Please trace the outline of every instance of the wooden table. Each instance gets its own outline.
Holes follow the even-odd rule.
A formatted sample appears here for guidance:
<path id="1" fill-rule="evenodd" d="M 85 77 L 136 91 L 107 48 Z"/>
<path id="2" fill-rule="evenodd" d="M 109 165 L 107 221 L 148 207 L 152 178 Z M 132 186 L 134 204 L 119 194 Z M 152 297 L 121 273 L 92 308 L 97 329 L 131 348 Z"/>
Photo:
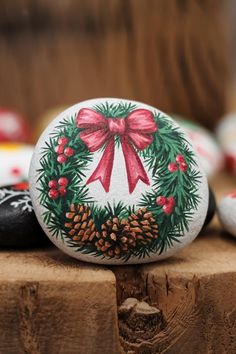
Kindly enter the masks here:
<path id="1" fill-rule="evenodd" d="M 162 262 L 138 266 L 104 267 L 78 262 L 54 248 L 49 249 L 21 251 L 0 251 L 0 354 L 114 354 L 122 353 L 133 354 L 161 353 L 170 354 L 236 354 L 236 239 L 222 233 L 216 218 L 211 225 L 189 246 L 170 259 Z M 212 183 L 219 197 L 235 183 L 228 177 L 222 174 Z"/>

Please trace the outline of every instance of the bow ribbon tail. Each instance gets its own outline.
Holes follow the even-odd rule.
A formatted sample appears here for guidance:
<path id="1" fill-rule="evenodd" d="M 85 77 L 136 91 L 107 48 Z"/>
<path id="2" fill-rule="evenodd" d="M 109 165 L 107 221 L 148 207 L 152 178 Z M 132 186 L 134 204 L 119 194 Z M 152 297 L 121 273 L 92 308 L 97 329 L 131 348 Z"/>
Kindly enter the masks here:
<path id="1" fill-rule="evenodd" d="M 91 183 L 97 180 L 99 180 L 103 187 L 106 192 L 109 192 L 110 185 L 110 181 L 112 172 L 114 157 L 114 150 L 115 148 L 114 139 L 111 139 L 106 146 L 102 156 L 96 168 L 92 174 L 89 178 L 86 183 L 87 184 Z"/>
<path id="2" fill-rule="evenodd" d="M 145 184 L 150 185 L 150 182 L 147 174 L 138 155 L 131 144 L 129 143 L 128 138 L 124 137 L 121 140 L 121 144 L 124 156 L 127 174 L 127 175 L 129 190 L 130 195 L 134 190 L 139 179 L 143 181 Z"/>

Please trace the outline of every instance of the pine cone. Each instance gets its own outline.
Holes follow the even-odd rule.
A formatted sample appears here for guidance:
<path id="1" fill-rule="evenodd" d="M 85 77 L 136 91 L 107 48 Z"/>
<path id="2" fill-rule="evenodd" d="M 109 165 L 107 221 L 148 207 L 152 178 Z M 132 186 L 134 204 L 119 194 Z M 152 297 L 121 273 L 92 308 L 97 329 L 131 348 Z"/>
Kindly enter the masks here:
<path id="1" fill-rule="evenodd" d="M 134 232 L 130 231 L 130 227 L 128 221 L 124 219 L 120 220 L 116 217 L 112 217 L 114 218 L 108 220 L 102 225 L 101 230 L 101 234 L 99 233 L 96 234 L 98 240 L 95 244 L 97 250 L 102 252 L 106 256 L 119 258 L 122 252 L 128 254 L 131 248 L 135 248 L 136 245 L 135 234 Z"/>
<path id="2" fill-rule="evenodd" d="M 154 238 L 155 240 L 158 236 L 158 227 L 156 222 L 151 213 L 147 211 L 147 208 L 141 208 L 135 213 L 134 213 L 128 217 L 128 220 L 123 219 L 120 221 L 116 216 L 108 220 L 102 225 L 101 230 L 102 228 L 101 234 L 97 232 L 95 236 L 99 239 L 95 243 L 97 250 L 101 252 L 106 256 L 119 258 L 121 254 L 129 254 L 131 250 L 136 248 L 140 246 L 144 246 L 151 242 Z"/>
<path id="3" fill-rule="evenodd" d="M 147 210 L 147 208 L 141 208 L 136 212 L 134 213 L 128 217 L 128 221 L 130 225 L 130 231 L 135 234 L 135 235 L 137 246 L 146 245 L 158 237 L 158 226 L 155 219 L 153 218 L 152 213 Z"/>
<path id="4" fill-rule="evenodd" d="M 72 204 L 70 207 L 70 211 L 66 213 L 66 217 L 69 221 L 65 223 L 65 227 L 69 229 L 67 234 L 77 243 L 81 246 L 85 244 L 91 243 L 96 234 L 95 225 L 91 215 L 91 210 L 88 206 Z"/>

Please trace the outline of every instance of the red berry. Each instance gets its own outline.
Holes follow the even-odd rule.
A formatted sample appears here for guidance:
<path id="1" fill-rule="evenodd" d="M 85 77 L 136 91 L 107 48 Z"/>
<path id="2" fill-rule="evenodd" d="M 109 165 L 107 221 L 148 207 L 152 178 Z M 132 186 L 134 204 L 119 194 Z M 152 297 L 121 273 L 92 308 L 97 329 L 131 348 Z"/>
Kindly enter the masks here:
<path id="1" fill-rule="evenodd" d="M 172 171 L 172 173 L 177 171 L 178 169 L 178 165 L 177 167 L 176 163 L 172 162 L 170 164 L 169 162 L 168 169 L 171 173 Z"/>
<path id="2" fill-rule="evenodd" d="M 170 215 L 173 211 L 173 206 L 169 204 L 167 204 L 163 206 L 163 210 L 165 214 Z"/>
<path id="3" fill-rule="evenodd" d="M 231 198 L 236 198 L 236 190 L 235 190 L 231 191 L 231 192 L 226 194 L 225 196 L 227 196 Z"/>
<path id="4" fill-rule="evenodd" d="M 62 137 L 58 139 L 58 144 L 64 146 L 67 144 L 68 140 L 66 137 Z"/>
<path id="5" fill-rule="evenodd" d="M 29 185 L 28 182 L 22 182 L 18 183 L 12 186 L 14 187 L 11 187 L 15 190 L 24 190 L 29 189 Z"/>
<path id="6" fill-rule="evenodd" d="M 230 154 L 226 154 L 225 157 L 225 164 L 226 170 L 232 173 L 236 172 L 236 160 L 235 156 Z"/>
<path id="7" fill-rule="evenodd" d="M 176 202 L 175 204 L 175 199 L 172 195 L 171 197 L 166 198 L 166 203 L 167 205 L 171 205 L 172 207 L 175 206 Z"/>
<path id="8" fill-rule="evenodd" d="M 65 155 L 62 154 L 57 157 L 57 161 L 62 164 L 66 162 L 67 159 Z"/>
<path id="9" fill-rule="evenodd" d="M 13 167 L 11 170 L 11 174 L 15 176 L 18 176 L 22 174 L 22 172 L 20 168 L 18 167 Z"/>
<path id="10" fill-rule="evenodd" d="M 58 184 L 56 180 L 51 180 L 50 182 L 49 180 L 48 186 L 53 189 L 56 189 L 58 186 Z"/>
<path id="11" fill-rule="evenodd" d="M 70 157 L 74 155 L 74 150 L 71 148 L 69 147 L 64 150 L 64 154 L 68 157 Z"/>
<path id="12" fill-rule="evenodd" d="M 63 186 L 62 186 L 58 188 L 58 190 L 61 196 L 64 196 L 66 193 L 66 188 Z"/>
<path id="13" fill-rule="evenodd" d="M 67 186 L 69 182 L 67 178 L 66 177 L 63 177 L 59 178 L 58 182 L 59 186 L 67 187 L 65 186 Z"/>
<path id="14" fill-rule="evenodd" d="M 179 164 L 179 168 L 182 172 L 186 172 L 188 168 L 188 165 L 184 162 Z"/>
<path id="15" fill-rule="evenodd" d="M 156 204 L 160 206 L 164 206 L 166 203 L 166 198 L 163 196 L 158 196 L 156 199 Z"/>
<path id="16" fill-rule="evenodd" d="M 49 197 L 54 200 L 55 199 L 57 199 L 59 195 L 59 192 L 55 189 L 50 189 L 48 193 Z"/>
<path id="17" fill-rule="evenodd" d="M 57 145 L 55 148 L 55 152 L 58 154 L 63 154 L 64 150 L 64 146 L 62 145 Z"/>
<path id="18" fill-rule="evenodd" d="M 184 156 L 179 154 L 179 155 L 176 156 L 176 162 L 179 163 L 184 163 L 185 161 L 185 160 Z"/>

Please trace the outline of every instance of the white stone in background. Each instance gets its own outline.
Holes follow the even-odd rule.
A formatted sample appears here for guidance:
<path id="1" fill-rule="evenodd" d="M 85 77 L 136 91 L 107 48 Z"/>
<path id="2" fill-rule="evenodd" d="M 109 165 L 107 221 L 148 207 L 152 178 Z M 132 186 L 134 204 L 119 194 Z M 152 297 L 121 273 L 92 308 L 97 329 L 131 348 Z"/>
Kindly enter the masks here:
<path id="1" fill-rule="evenodd" d="M 198 158 L 194 155 L 196 165 L 190 170 L 199 173 L 197 196 L 197 208 L 186 211 L 192 220 L 186 219 L 189 228 L 184 228 L 183 234 L 170 245 L 166 244 L 161 253 L 153 251 L 147 255 L 140 256 L 139 249 L 135 249 L 137 255 L 132 254 L 126 259 L 117 256 L 108 256 L 108 251 L 115 251 L 116 247 L 110 248 L 109 244 L 115 242 L 120 248 L 122 236 L 125 243 L 128 238 L 123 234 L 118 234 L 100 247 L 96 240 L 103 242 L 101 234 L 103 229 L 99 230 L 100 235 L 98 239 L 92 239 L 92 253 L 88 241 L 82 241 L 79 232 L 83 226 L 79 225 L 81 219 L 78 210 L 71 206 L 72 194 L 74 204 L 81 205 L 78 195 L 82 188 L 86 188 L 87 198 L 94 203 L 82 202 L 81 212 L 84 216 L 84 228 L 86 228 L 89 215 L 96 218 L 96 214 L 89 214 L 87 207 L 91 208 L 95 206 L 100 210 L 122 203 L 136 212 L 143 206 L 142 195 L 148 196 L 150 193 L 156 197 L 152 199 L 154 204 L 152 211 L 158 208 L 164 221 L 163 225 L 167 225 L 174 220 L 178 220 L 178 196 L 181 191 L 181 183 L 188 181 L 187 186 L 191 184 L 192 179 L 188 172 L 189 168 L 178 151 L 179 141 L 174 150 L 170 152 L 172 136 L 168 137 L 166 156 L 160 156 L 160 160 L 164 161 L 168 178 L 175 174 L 179 177 L 174 203 L 172 194 L 164 195 L 164 202 L 159 194 L 158 183 L 154 185 L 154 177 L 158 179 L 158 175 L 152 168 L 148 168 L 148 158 L 144 159 L 139 148 L 135 150 L 146 173 L 149 184 L 138 178 L 133 190 L 130 186 L 126 164 L 124 157 L 124 151 L 128 151 L 127 145 L 122 151 L 121 141 L 116 142 L 113 164 L 111 171 L 111 179 L 109 188 L 105 188 L 100 179 L 89 180 L 99 165 L 109 142 L 115 138 L 118 140 L 122 133 L 114 133 L 106 138 L 100 148 L 85 154 L 90 157 L 79 182 L 71 189 L 71 180 L 75 179 L 80 169 L 76 167 L 68 167 L 70 163 L 75 166 L 75 156 L 79 156 L 78 141 L 68 139 L 67 129 L 69 120 L 73 122 L 73 132 L 71 136 L 81 139 L 82 133 L 89 128 L 93 137 L 98 128 L 92 130 L 90 124 L 86 127 L 78 127 L 77 120 L 79 114 L 86 109 L 97 113 L 96 107 L 102 105 L 132 104 L 137 106 L 131 111 L 140 110 L 147 110 L 154 126 L 152 133 L 146 133 L 145 139 L 149 140 L 151 135 L 150 144 L 154 141 L 154 137 L 158 140 L 159 129 L 158 124 L 154 120 L 154 116 L 161 115 L 163 120 L 159 122 L 163 129 L 163 123 L 167 130 L 162 130 L 162 138 L 165 142 L 165 135 L 168 131 L 175 135 L 175 129 L 182 132 L 178 124 L 172 119 L 157 109 L 139 102 L 112 98 L 99 98 L 90 100 L 76 104 L 58 115 L 45 130 L 37 143 L 31 163 L 29 179 L 31 196 L 35 212 L 39 222 L 47 235 L 56 246 L 69 255 L 83 261 L 104 264 L 130 264 L 151 262 L 169 257 L 193 241 L 200 231 L 204 223 L 208 207 L 208 185 L 206 176 L 203 170 L 199 165 Z M 46 166 L 43 157 L 46 146 L 52 146 L 47 150 L 50 156 L 47 161 L 47 170 L 42 172 L 42 165 Z M 132 175 L 136 177 L 138 170 L 134 168 L 135 160 L 134 156 L 129 161 Z M 99 131 L 103 130 L 110 133 L 114 123 L 110 127 L 106 122 L 99 125 Z M 158 242 L 164 236 L 163 229 L 158 224 L 160 220 L 153 220 L 158 226 Z M 61 232 L 56 236 L 54 232 L 55 228 L 55 218 Z M 138 130 L 146 119 L 146 115 L 144 120 L 140 120 L 134 129 Z M 92 119 L 90 115 L 86 113 L 83 118 L 90 123 Z M 145 130 L 151 124 L 147 124 L 137 134 L 145 134 Z M 64 214 L 57 217 L 55 213 L 62 209 Z M 58 128 L 65 119 L 67 121 L 63 128 Z M 126 120 L 130 113 L 119 118 Z M 165 183 L 162 193 L 168 188 Z M 140 239 L 136 238 L 136 244 L 140 244 Z M 158 149 L 161 151 L 162 139 Z M 189 150 L 194 152 L 190 143 Z M 128 247 L 137 247 L 130 243 Z M 128 139 L 131 148 L 133 143 Z M 104 171 L 110 170 L 108 165 Z M 190 196 L 186 196 L 186 204 Z M 134 212 L 128 209 L 130 215 Z M 144 227 L 146 221 L 142 218 Z M 118 128 L 123 131 L 121 124 Z M 110 161 L 110 157 L 103 162 Z M 122 250 L 127 254 L 124 246 Z M 132 130 L 129 125 L 128 132 Z M 112 232 L 108 231 L 110 238 Z M 171 184 L 168 191 L 172 190 Z M 84 141 L 87 150 L 89 148 Z M 94 143 L 98 142 L 96 137 Z M 123 220 L 121 215 L 119 221 Z M 78 225 L 75 228 L 75 221 Z M 107 115 L 107 119 L 112 119 Z"/>
<path id="2" fill-rule="evenodd" d="M 219 123 L 216 130 L 216 136 L 221 147 L 224 155 L 225 161 L 225 165 L 228 171 L 232 172 L 232 173 L 236 174 L 236 112 L 232 112 L 222 117 L 222 119 Z"/>
<path id="3" fill-rule="evenodd" d="M 0 186 L 3 186 L 17 183 L 28 179 L 29 166 L 34 149 L 34 147 L 30 145 L 14 143 L 0 143 L 0 164 L 1 168 L 0 175 Z"/>
<path id="4" fill-rule="evenodd" d="M 232 235 L 236 237 L 236 190 L 235 190 L 226 195 L 220 202 L 218 206 L 218 215 L 221 223 L 224 229 L 230 233 Z"/>
<path id="5" fill-rule="evenodd" d="M 29 141 L 30 130 L 27 121 L 18 113 L 9 109 L 1 108 L 0 106 L 0 142 L 19 142 L 24 143 L 28 141 Z"/>
<path id="6" fill-rule="evenodd" d="M 213 135 L 210 131 L 201 126 L 197 124 L 181 118 L 177 118 L 178 122 L 185 132 L 191 141 L 199 157 L 200 162 L 207 176 L 207 177 L 211 177 L 223 168 L 224 162 L 224 158 L 223 153 L 221 149 Z"/>
<path id="7" fill-rule="evenodd" d="M 218 215 L 221 223 L 224 229 L 230 233 L 232 235 L 236 237 L 236 190 L 229 192 L 224 198 L 222 198 L 218 206 Z"/>

